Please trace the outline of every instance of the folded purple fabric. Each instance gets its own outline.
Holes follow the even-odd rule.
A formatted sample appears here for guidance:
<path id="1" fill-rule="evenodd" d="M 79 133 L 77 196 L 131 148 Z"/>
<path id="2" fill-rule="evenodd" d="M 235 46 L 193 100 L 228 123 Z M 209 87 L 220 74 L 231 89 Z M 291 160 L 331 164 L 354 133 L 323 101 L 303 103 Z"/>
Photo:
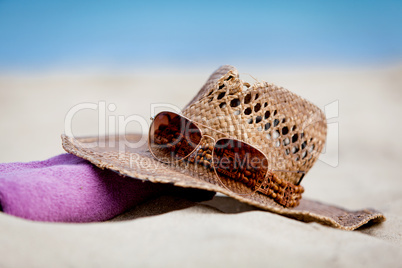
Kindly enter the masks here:
<path id="1" fill-rule="evenodd" d="M 101 221 L 109 219 L 140 203 L 172 190 L 172 185 L 156 184 L 121 176 L 109 170 L 101 170 L 87 161 L 70 154 L 63 154 L 44 161 L 39 161 L 27 163 L 12 163 L 0 164 L 0 202 L 3 212 L 28 219 L 44 221 L 81 222 Z"/>

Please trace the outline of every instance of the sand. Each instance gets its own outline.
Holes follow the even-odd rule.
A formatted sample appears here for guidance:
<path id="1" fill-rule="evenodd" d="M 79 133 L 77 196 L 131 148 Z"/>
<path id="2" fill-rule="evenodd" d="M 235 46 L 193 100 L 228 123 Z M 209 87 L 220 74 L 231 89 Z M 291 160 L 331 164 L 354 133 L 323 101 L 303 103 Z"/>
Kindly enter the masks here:
<path id="1" fill-rule="evenodd" d="M 243 72 L 251 73 L 254 77 L 281 85 L 313 102 L 322 108 L 327 107 L 330 127 L 327 150 L 303 181 L 306 197 L 353 209 L 370 207 L 383 211 L 388 221 L 351 232 L 341 231 L 314 223 L 307 224 L 253 208 L 223 196 L 217 196 L 213 201 L 197 204 L 171 196 L 162 196 L 139 206 L 111 221 L 87 224 L 46 223 L 29 221 L 0 213 L 0 267 L 77 267 L 137 266 L 142 267 L 165 266 L 169 267 L 186 266 L 200 267 L 245 266 L 313 267 L 318 266 L 339 267 L 399 267 L 402 262 L 402 185 L 401 177 L 402 145 L 398 137 L 402 130 L 399 117 L 402 113 L 402 68 L 398 66 L 347 68 L 297 69 L 290 70 L 252 69 L 237 66 L 242 77 L 252 83 L 253 78 Z M 31 74 L 0 74 L 0 115 L 1 121 L 0 162 L 42 160 L 63 152 L 59 136 L 65 129 L 65 118 L 69 111 L 79 103 L 98 105 L 99 110 L 81 110 L 72 118 L 72 130 L 75 135 L 92 135 L 98 132 L 98 113 L 104 103 L 112 109 L 100 114 L 107 119 L 105 126 L 109 128 L 108 122 L 121 116 L 138 115 L 148 120 L 152 104 L 170 104 L 181 108 L 190 100 L 216 66 L 212 66 L 210 70 L 189 71 L 171 70 L 164 72 L 160 70 L 152 74 L 148 71 L 79 73 L 75 72 L 51 72 Z M 127 131 L 140 131 L 140 121 L 127 124 Z"/>

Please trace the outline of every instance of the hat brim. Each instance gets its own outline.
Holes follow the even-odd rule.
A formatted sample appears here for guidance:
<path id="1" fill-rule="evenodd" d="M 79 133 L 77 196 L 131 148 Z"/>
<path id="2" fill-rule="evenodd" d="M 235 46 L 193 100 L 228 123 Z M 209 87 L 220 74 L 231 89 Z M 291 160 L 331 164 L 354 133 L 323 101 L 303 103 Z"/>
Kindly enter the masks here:
<path id="1" fill-rule="evenodd" d="M 222 185 L 211 172 L 209 175 L 201 175 L 196 169 L 204 167 L 196 167 L 192 169 L 185 168 L 179 164 L 177 165 L 170 165 L 164 164 L 154 159 L 145 144 L 138 148 L 131 148 L 126 144 L 134 144 L 140 140 L 143 135 L 137 134 L 105 137 L 101 139 L 95 137 L 75 138 L 62 135 L 63 148 L 68 152 L 89 161 L 98 167 L 103 169 L 106 168 L 115 171 L 124 176 L 137 179 L 149 181 L 155 183 L 168 183 L 180 187 L 201 189 L 209 191 L 218 192 L 253 206 L 288 217 L 307 222 L 315 222 L 341 229 L 348 230 L 353 230 L 362 226 L 370 222 L 380 222 L 385 220 L 384 215 L 373 209 L 365 209 L 356 211 L 352 211 L 315 201 L 303 198 L 298 206 L 294 208 L 286 208 L 278 204 L 270 198 L 257 192 L 250 195 L 242 195 L 231 191 Z"/>

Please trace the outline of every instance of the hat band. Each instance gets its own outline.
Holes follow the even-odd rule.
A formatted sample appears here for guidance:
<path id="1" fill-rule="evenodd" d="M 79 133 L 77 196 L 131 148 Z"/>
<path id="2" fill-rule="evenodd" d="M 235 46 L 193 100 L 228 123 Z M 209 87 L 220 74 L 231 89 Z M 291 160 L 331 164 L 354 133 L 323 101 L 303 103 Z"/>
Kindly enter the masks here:
<path id="1" fill-rule="evenodd" d="M 295 207 L 299 205 L 304 191 L 304 187 L 300 185 L 295 185 L 283 179 L 281 179 L 275 174 L 271 172 L 268 172 L 265 179 L 261 185 L 256 191 L 261 194 L 265 195 L 272 199 L 277 203 L 285 207 Z M 202 142 L 194 152 L 187 158 L 182 160 L 192 163 L 204 166 L 206 168 L 213 170 L 212 163 L 212 159 L 205 156 L 212 155 L 212 148 L 206 143 Z M 243 175 L 239 178 L 239 182 L 243 183 L 247 185 L 248 178 Z"/>
<path id="2" fill-rule="evenodd" d="M 304 187 L 300 185 L 295 185 L 287 181 L 278 178 L 276 174 L 269 172 L 266 179 L 261 186 L 257 191 L 272 198 L 278 203 L 286 207 L 293 207 L 298 206 L 302 197 L 302 193 L 304 192 Z"/>

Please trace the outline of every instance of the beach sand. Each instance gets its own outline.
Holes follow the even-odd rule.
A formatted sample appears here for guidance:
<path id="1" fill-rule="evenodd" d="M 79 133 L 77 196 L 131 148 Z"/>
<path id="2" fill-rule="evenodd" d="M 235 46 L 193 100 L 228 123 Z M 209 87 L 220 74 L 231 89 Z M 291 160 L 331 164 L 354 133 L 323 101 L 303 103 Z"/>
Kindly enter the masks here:
<path id="1" fill-rule="evenodd" d="M 47 223 L 29 221 L 0 213 L 0 267 L 107 267 L 111 266 L 126 267 L 182 266 L 201 267 L 243 266 L 318 267 L 400 267 L 402 260 L 402 144 L 399 137 L 402 130 L 399 118 L 402 114 L 402 66 L 395 65 L 375 68 L 363 67 L 293 69 L 289 70 L 260 69 L 252 70 L 238 66 L 241 77 L 252 83 L 254 78 L 275 83 L 295 92 L 326 110 L 329 126 L 327 150 L 304 179 L 305 197 L 351 209 L 374 208 L 384 213 L 388 220 L 383 223 L 368 226 L 352 232 L 343 231 L 313 223 L 308 224 L 256 209 L 221 195 L 210 201 L 198 204 L 172 196 L 162 196 L 139 206 L 107 222 L 83 224 Z M 137 115 L 149 122 L 152 104 L 160 110 L 167 106 L 181 108 L 187 104 L 217 66 L 212 66 L 211 70 L 187 71 L 174 70 L 107 72 L 52 72 L 29 74 L 0 74 L 0 119 L 1 123 L 0 162 L 21 162 L 45 159 L 64 152 L 61 146 L 60 134 L 64 133 L 66 116 L 76 105 L 97 105 L 97 110 L 88 109 L 77 112 L 72 119 L 72 132 L 77 136 L 98 134 L 98 117 L 106 117 L 105 125 L 110 134 L 117 130 L 111 127 L 110 120 Z M 141 131 L 140 121 L 127 124 L 126 131 Z M 102 104 L 105 103 L 106 111 L 102 113 Z"/>

